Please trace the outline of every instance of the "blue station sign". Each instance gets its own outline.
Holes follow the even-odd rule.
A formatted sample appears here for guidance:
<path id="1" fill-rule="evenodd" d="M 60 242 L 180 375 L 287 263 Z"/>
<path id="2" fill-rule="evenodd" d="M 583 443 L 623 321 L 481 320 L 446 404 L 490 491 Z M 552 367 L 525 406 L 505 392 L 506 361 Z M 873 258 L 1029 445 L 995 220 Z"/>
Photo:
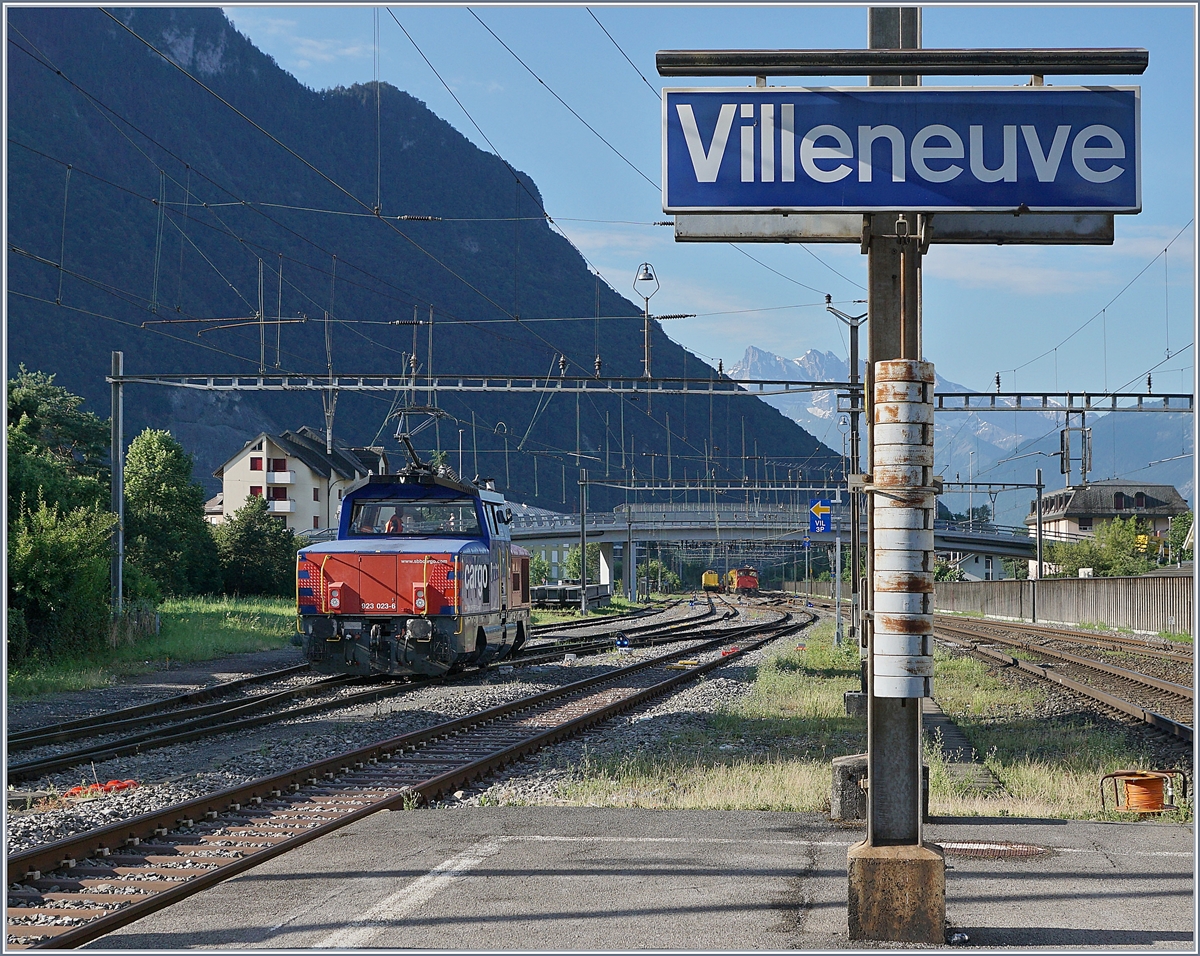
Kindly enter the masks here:
<path id="1" fill-rule="evenodd" d="M 663 90 L 663 208 L 665 213 L 840 212 L 904 211 L 1137 213 L 1140 209 L 1140 87 L 1027 87 L 993 88 L 897 87 L 854 88 L 709 88 Z"/>
<path id="2" fill-rule="evenodd" d="M 831 517 L 832 511 L 830 499 L 810 499 L 809 516 L 809 533 L 825 533 L 831 530 L 832 523 Z"/>

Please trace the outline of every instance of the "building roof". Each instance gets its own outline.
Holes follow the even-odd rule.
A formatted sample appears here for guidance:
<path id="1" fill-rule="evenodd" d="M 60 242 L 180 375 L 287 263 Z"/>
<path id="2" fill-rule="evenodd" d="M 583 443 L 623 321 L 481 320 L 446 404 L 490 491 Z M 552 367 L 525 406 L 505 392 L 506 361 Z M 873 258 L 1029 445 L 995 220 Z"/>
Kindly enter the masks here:
<path id="1" fill-rule="evenodd" d="M 296 431 L 285 431 L 280 435 L 261 433 L 248 441 L 240 450 L 212 474 L 221 479 L 226 467 L 263 439 L 269 440 L 280 448 L 290 457 L 295 457 L 315 473 L 327 479 L 335 477 L 351 481 L 371 473 L 386 473 L 389 466 L 385 450 L 379 446 L 353 448 L 334 438 L 331 454 L 327 454 L 324 433 L 308 426 L 303 426 Z"/>
<path id="2" fill-rule="evenodd" d="M 1188 505 L 1174 486 L 1117 479 L 1110 479 L 1062 489 L 1043 495 L 1043 522 L 1065 518 L 1170 517 L 1185 513 L 1189 510 Z M 1030 513 L 1024 521 L 1029 525 L 1036 524 L 1036 499 L 1030 503 Z M 1121 507 L 1117 507 L 1119 494 Z"/>
<path id="3" fill-rule="evenodd" d="M 217 492 L 215 496 L 205 502 L 204 511 L 206 515 L 223 515 L 223 504 L 224 492 Z"/>

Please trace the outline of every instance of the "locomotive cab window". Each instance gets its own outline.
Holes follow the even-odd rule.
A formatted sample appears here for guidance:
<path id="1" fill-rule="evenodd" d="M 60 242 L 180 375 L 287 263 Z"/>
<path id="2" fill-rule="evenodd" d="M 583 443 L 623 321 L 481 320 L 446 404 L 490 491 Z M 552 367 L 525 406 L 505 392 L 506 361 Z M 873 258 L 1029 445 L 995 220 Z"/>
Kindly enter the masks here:
<path id="1" fill-rule="evenodd" d="M 430 536 L 453 537 L 480 537 L 480 528 L 473 501 L 468 499 L 430 500 L 415 502 L 411 500 L 363 499 L 354 502 L 350 525 L 350 533 L 355 536 L 372 535 L 414 537 Z"/>

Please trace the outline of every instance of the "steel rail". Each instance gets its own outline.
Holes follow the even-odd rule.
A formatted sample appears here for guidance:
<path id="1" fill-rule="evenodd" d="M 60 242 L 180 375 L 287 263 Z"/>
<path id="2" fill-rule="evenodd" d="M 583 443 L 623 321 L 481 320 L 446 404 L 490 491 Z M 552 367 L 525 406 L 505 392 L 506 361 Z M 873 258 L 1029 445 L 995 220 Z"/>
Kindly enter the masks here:
<path id="1" fill-rule="evenodd" d="M 27 736 L 8 741 L 8 752 L 26 750 L 67 740 L 113 733 L 135 727 L 144 727 L 157 721 L 172 722 L 239 712 L 247 712 L 298 697 L 308 696 L 362 678 L 334 676 L 318 680 L 302 687 L 290 688 L 236 701 L 219 701 L 171 711 L 155 710 L 141 716 L 127 716 L 124 710 L 96 715 L 94 723 L 77 728 L 64 729 L 60 726 L 46 728 L 47 733 Z M 139 739 L 151 739 L 156 732 L 150 730 Z M 301 670 L 309 669 L 306 664 Z"/>
<path id="2" fill-rule="evenodd" d="M 1009 637 L 1002 637 L 959 625 L 949 625 L 939 622 L 935 626 L 935 631 L 957 633 L 973 640 L 999 644 L 1024 649 L 1037 654 L 1113 676 L 1143 684 L 1189 700 L 1194 700 L 1194 692 L 1192 687 L 1112 665 L 1093 659 L 1084 658 L 1065 652 Z"/>
<path id="3" fill-rule="evenodd" d="M 18 749 L 13 745 L 30 738 L 49 737 L 56 734 L 61 734 L 74 736 L 75 732 L 93 729 L 99 722 L 115 721 L 148 715 L 171 708 L 201 703 L 245 686 L 277 680 L 309 670 L 310 665 L 306 663 L 217 684 L 198 690 L 139 705 L 68 721 L 10 732 L 7 737 L 8 750 Z"/>
<path id="4" fill-rule="evenodd" d="M 545 634 L 551 634 L 566 630 L 587 627 L 597 627 L 611 622 L 634 619 L 663 613 L 682 602 L 672 601 L 661 607 L 650 607 L 619 615 L 604 615 L 590 620 L 585 618 L 558 623 L 531 625 L 531 636 Z"/>
<path id="5" fill-rule="evenodd" d="M 972 642 L 959 640 L 943 635 L 941 639 L 976 654 L 1007 666 L 1013 666 L 1024 672 L 1057 684 L 1166 732 L 1189 742 L 1193 741 L 1193 727 L 1173 720 L 1166 716 L 1135 704 L 1032 663 L 987 648 L 979 647 Z"/>
<path id="6" fill-rule="evenodd" d="M 1170 645 L 1119 635 L 1107 635 L 1094 632 L 1036 624 L 990 619 L 984 619 L 973 626 L 986 626 L 1045 635 L 1052 638 L 1110 648 L 1116 650 L 1125 650 L 1138 654 L 1191 664 L 1195 656 L 1185 647 L 1181 647 L 1178 651 L 1165 649 Z M 943 616 L 939 615 L 937 619 L 942 620 Z"/>
<path id="7" fill-rule="evenodd" d="M 241 703 L 209 705 L 199 709 L 210 711 L 209 715 L 174 726 L 147 731 L 119 741 L 99 744 L 9 766 L 7 771 L 9 780 L 26 780 L 77 765 L 81 762 L 110 759 L 195 740 L 208 736 L 248 729 L 279 721 L 333 709 L 367 703 L 380 698 L 409 692 L 430 683 L 433 679 L 417 679 L 401 684 L 393 684 L 282 711 L 251 717 L 229 720 L 231 716 L 265 708 L 290 699 L 340 687 L 363 679 L 355 676 L 335 676 L 302 688 L 296 688 Z M 704 614 L 667 625 L 649 625 L 629 631 L 661 630 L 665 635 L 713 614 L 711 606 Z M 508 662 L 519 667 L 554 659 L 563 652 L 561 646 L 555 653 L 536 657 L 521 657 L 491 664 L 486 669 Z M 591 646 L 576 649 L 577 653 L 603 649 L 611 639 L 607 638 Z M 472 675 L 478 671 L 459 672 Z"/>
<path id="8" fill-rule="evenodd" d="M 368 701 L 393 694 L 406 692 L 417 684 L 396 685 L 368 690 L 345 697 L 335 698 L 279 712 L 228 720 L 231 715 L 259 710 L 290 699 L 336 689 L 360 678 L 338 676 L 308 687 L 261 698 L 249 703 L 233 705 L 218 713 L 124 738 L 119 741 L 98 744 L 32 761 L 10 765 L 7 769 L 8 781 L 29 779 L 76 765 L 83 761 L 103 760 L 135 754 L 222 733 L 251 728 L 280 720 Z"/>
<path id="9" fill-rule="evenodd" d="M 1088 644 L 1120 651 L 1125 650 L 1142 655 L 1190 664 L 1195 658 L 1185 645 L 1178 650 L 1166 650 L 1170 645 L 1164 642 L 1157 642 L 1121 635 L 1111 635 L 1076 629 L 992 618 L 970 618 L 970 626 L 996 628 L 1042 634 L 1066 641 Z M 957 623 L 961 626 L 967 626 L 967 620 L 946 614 L 935 614 L 935 625 L 948 621 Z M 815 606 L 831 608 L 833 604 L 814 602 Z"/>
<path id="10" fill-rule="evenodd" d="M 85 879 L 96 870 L 108 875 L 107 884 L 141 890 L 136 901 L 98 916 L 77 927 L 9 924 L 7 937 L 34 943 L 9 943 L 9 948 L 67 948 L 76 947 L 289 850 L 381 810 L 432 798 L 666 692 L 771 641 L 806 626 L 782 613 L 778 621 L 741 628 L 743 634 L 768 632 L 765 636 L 671 677 L 606 700 L 541 731 L 535 726 L 503 728 L 502 720 L 512 717 L 534 726 L 533 709 L 558 707 L 606 684 L 615 684 L 699 649 L 688 648 L 507 704 L 135 818 L 8 857 L 9 880 L 59 884 L 76 882 L 85 888 L 77 897 L 121 902 L 119 893 L 87 893 Z M 455 754 L 422 758 L 422 750 L 431 744 L 476 729 L 485 729 L 490 749 L 485 755 Z M 136 876 L 157 872 L 151 867 L 125 867 L 117 874 L 111 864 L 120 861 L 158 862 L 165 858 L 194 865 L 173 870 L 184 878 L 164 888 L 164 879 L 137 881 Z M 136 848 L 144 840 L 164 840 L 173 829 L 192 828 L 199 819 L 211 833 L 186 835 L 185 843 L 150 842 L 133 854 L 112 851 Z M 236 846 L 226 858 L 190 856 L 184 850 L 203 845 L 207 836 L 214 851 L 221 844 Z M 252 807 L 274 819 L 247 819 L 243 807 Z M 109 859 L 109 866 L 78 866 L 78 860 Z M 308 812 L 308 819 L 325 820 L 314 827 L 301 822 L 298 815 Z M 729 639 L 727 634 L 702 646 L 712 650 Z M 284 791 L 296 795 L 310 787 L 305 797 L 284 802 Z M 9 906 L 7 917 L 20 917 L 22 909 Z M 81 910 L 45 910 L 66 916 Z M 42 874 L 65 871 L 48 882 Z M 38 901 L 45 898 L 40 888 L 35 888 Z M 342 778 L 340 787 L 326 784 Z"/>

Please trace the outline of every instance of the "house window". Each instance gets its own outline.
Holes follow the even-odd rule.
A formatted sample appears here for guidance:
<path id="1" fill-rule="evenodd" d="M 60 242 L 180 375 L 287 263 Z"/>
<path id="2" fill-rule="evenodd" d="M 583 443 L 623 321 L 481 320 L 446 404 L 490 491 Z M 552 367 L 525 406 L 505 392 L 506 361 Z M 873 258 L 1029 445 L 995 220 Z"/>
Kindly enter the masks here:
<path id="1" fill-rule="evenodd" d="M 286 501 L 288 489 L 283 486 L 273 486 L 268 488 L 268 495 L 270 500 L 279 501 Z"/>
<path id="2" fill-rule="evenodd" d="M 1124 494 L 1120 492 L 1116 492 L 1113 497 L 1114 505 L 1114 510 L 1124 510 L 1126 506 L 1125 498 Z"/>
<path id="3" fill-rule="evenodd" d="M 270 459 L 271 468 L 269 469 L 273 472 L 282 472 L 287 471 L 287 462 L 286 458 Z"/>
<path id="4" fill-rule="evenodd" d="M 313 529 L 319 529 L 320 526 L 319 521 L 319 516 L 313 516 Z"/>
<path id="5" fill-rule="evenodd" d="M 259 456 L 253 456 L 250 460 L 250 471 L 263 471 L 263 458 Z"/>
<path id="6" fill-rule="evenodd" d="M 263 441 L 260 441 L 253 446 L 253 450 L 257 450 L 259 451 L 263 450 Z"/>
<path id="7" fill-rule="evenodd" d="M 1088 531 L 1092 530 L 1092 517 L 1079 518 L 1079 531 Z"/>
<path id="8" fill-rule="evenodd" d="M 263 493 L 263 489 L 262 486 L 250 486 L 250 497 L 262 497 Z"/>
<path id="9" fill-rule="evenodd" d="M 313 489 L 313 502 L 319 502 L 320 498 L 319 497 L 319 489 L 315 487 Z"/>
<path id="10" fill-rule="evenodd" d="M 1146 507 L 1146 497 L 1144 492 L 1137 492 L 1135 498 L 1135 506 L 1140 509 Z"/>

